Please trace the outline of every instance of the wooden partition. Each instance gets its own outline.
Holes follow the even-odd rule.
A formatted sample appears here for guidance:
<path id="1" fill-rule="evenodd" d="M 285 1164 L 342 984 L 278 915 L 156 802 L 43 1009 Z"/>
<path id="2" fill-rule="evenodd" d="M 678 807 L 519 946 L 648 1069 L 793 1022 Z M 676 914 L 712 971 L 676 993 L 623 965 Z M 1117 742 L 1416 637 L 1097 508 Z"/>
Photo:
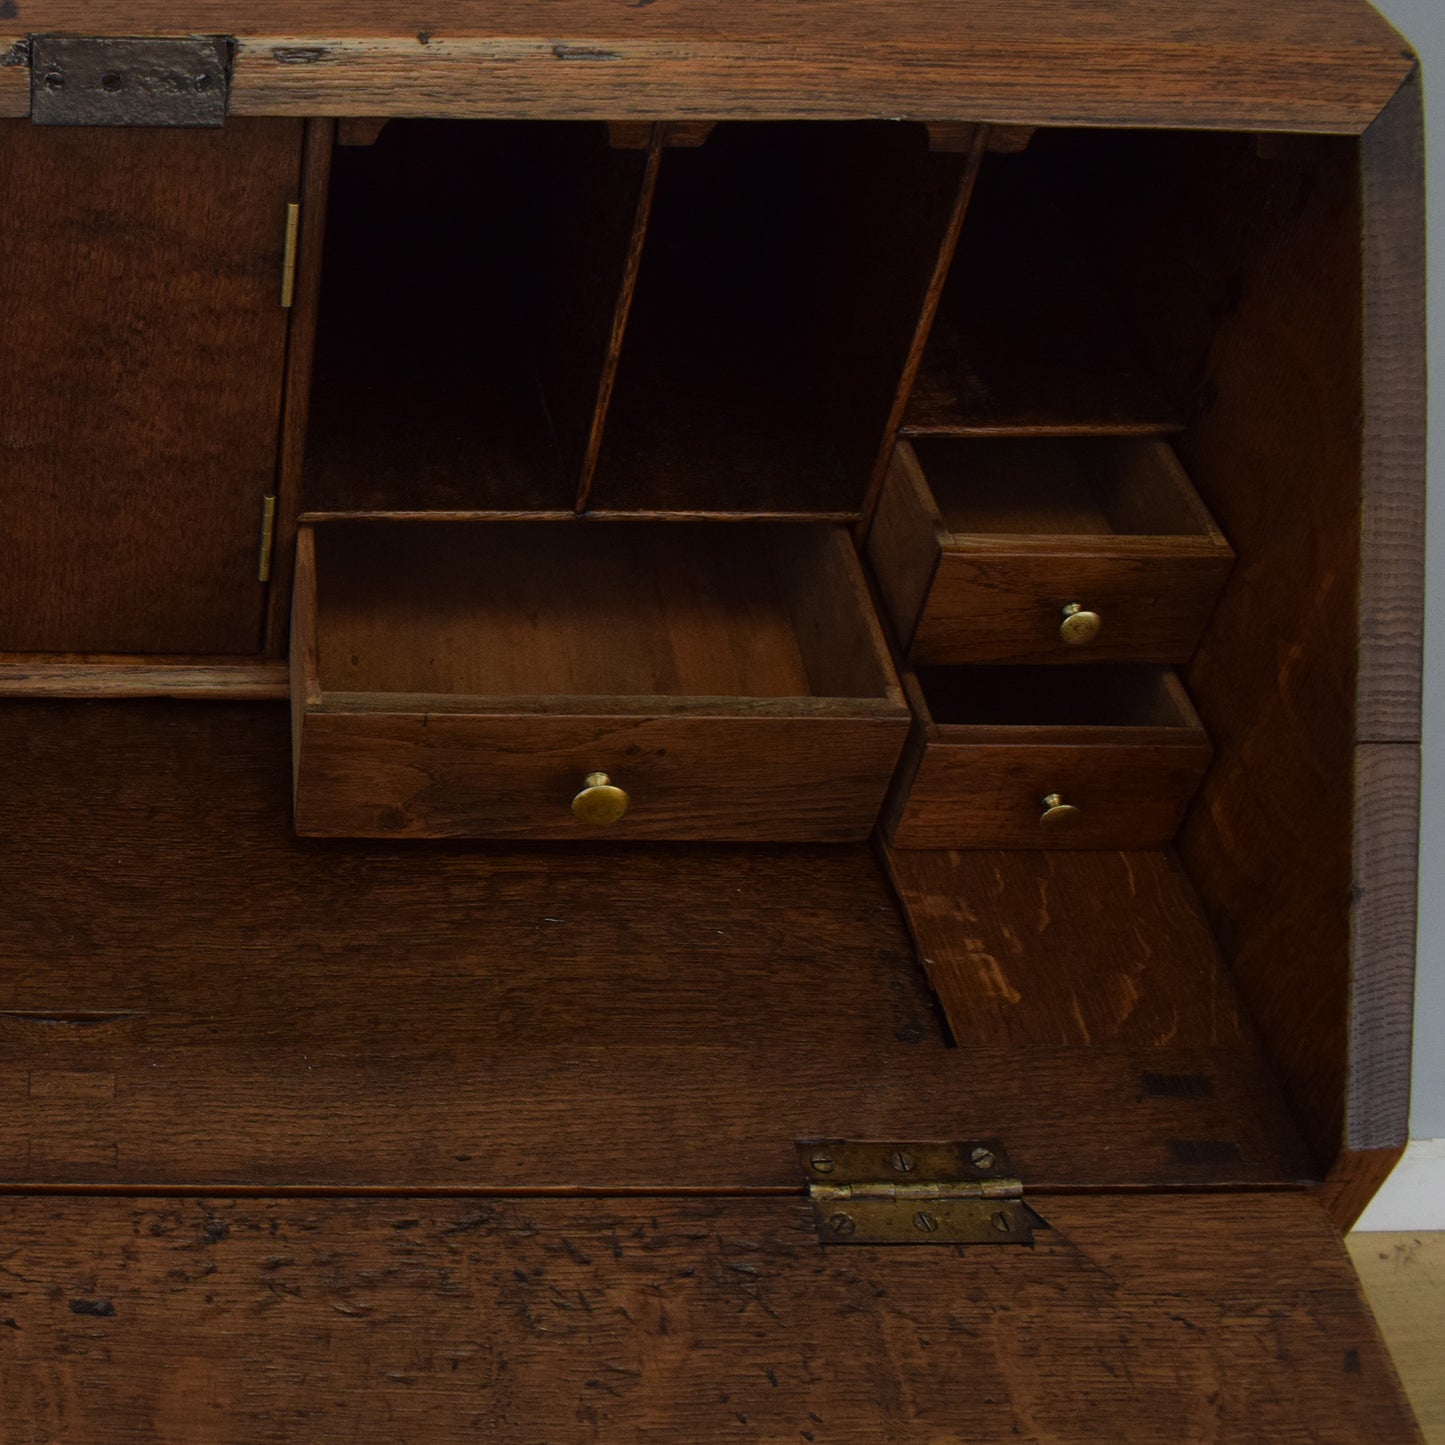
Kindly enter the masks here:
<path id="1" fill-rule="evenodd" d="M 465 516 L 570 514 L 589 459 L 632 238 L 647 193 L 649 154 L 610 146 L 604 124 L 397 121 L 386 126 L 370 145 L 340 147 L 333 166 L 303 493 L 304 516 Z"/>
<path id="2" fill-rule="evenodd" d="M 790 517 L 852 520 L 860 514 L 920 316 L 931 303 L 930 282 L 966 177 L 966 156 L 931 149 L 928 130 L 919 125 L 723 123 L 702 144 L 665 150 L 596 475 L 585 505 L 605 514 Z"/>

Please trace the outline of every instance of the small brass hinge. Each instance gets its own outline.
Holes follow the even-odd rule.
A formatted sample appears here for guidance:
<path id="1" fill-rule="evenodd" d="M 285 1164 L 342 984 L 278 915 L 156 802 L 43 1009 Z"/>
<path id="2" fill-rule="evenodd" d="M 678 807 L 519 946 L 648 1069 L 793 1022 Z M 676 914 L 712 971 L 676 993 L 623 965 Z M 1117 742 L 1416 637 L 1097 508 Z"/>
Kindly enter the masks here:
<path id="1" fill-rule="evenodd" d="M 1023 1200 L 1023 1184 L 1011 1174 L 1004 1148 L 997 1140 L 927 1143 L 815 1140 L 796 1144 L 821 1244 L 1033 1244 L 1033 1229 L 1045 1223 Z"/>
<path id="2" fill-rule="evenodd" d="M 274 549 L 275 531 L 276 495 L 267 495 L 262 498 L 261 532 L 258 565 L 258 580 L 263 583 L 269 582 L 271 575 L 272 557 Z"/>
<path id="3" fill-rule="evenodd" d="M 296 202 L 288 202 L 286 211 L 280 296 L 281 308 L 289 309 L 293 306 L 295 297 L 301 206 Z"/>

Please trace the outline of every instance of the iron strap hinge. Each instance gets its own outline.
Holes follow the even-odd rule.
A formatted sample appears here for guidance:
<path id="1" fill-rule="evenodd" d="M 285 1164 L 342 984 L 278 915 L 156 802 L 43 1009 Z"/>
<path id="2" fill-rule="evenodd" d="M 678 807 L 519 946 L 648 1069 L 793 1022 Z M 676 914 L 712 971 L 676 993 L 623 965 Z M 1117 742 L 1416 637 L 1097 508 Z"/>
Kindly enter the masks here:
<path id="1" fill-rule="evenodd" d="M 142 37 L 82 37 L 62 35 L 32 35 L 28 43 L 31 73 L 31 121 L 41 126 L 119 126 L 217 128 L 224 125 L 228 111 L 233 39 L 217 36 Z"/>
<path id="2" fill-rule="evenodd" d="M 796 1144 L 821 1244 L 1033 1244 L 1033 1230 L 1044 1223 L 1023 1199 L 1023 1184 L 1011 1173 L 1003 1146 L 998 1140 L 913 1143 L 813 1139 Z"/>

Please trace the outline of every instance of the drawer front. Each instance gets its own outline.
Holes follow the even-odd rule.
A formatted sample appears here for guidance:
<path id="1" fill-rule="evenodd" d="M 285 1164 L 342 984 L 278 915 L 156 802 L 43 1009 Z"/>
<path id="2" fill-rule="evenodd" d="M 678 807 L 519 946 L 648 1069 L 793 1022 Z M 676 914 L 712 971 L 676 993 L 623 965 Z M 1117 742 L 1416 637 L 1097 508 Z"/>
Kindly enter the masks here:
<path id="1" fill-rule="evenodd" d="M 1208 764 L 1211 749 L 1206 741 L 1164 745 L 928 744 L 888 831 L 891 843 L 903 848 L 1156 848 L 1170 843 Z M 1045 798 L 1057 794 L 1062 803 L 1077 810 L 1070 827 L 1044 825 Z"/>
<path id="2" fill-rule="evenodd" d="M 296 781 L 296 830 L 304 836 L 411 838 L 462 837 L 555 840 L 853 841 L 867 836 L 877 817 L 907 732 L 907 717 L 720 717 L 608 718 L 556 715 L 434 715 L 308 712 L 300 718 Z M 603 772 L 629 796 L 626 814 L 611 826 L 585 826 L 572 815 L 571 802 L 593 772 Z"/>
<path id="3" fill-rule="evenodd" d="M 988 549 L 978 553 L 944 550 L 909 651 L 916 665 L 998 662 L 1060 663 L 1106 661 L 1181 662 L 1190 658 L 1230 570 L 1231 559 L 1214 555 L 1081 555 Z M 1061 632 L 1065 607 L 1073 603 L 1098 616 L 1102 624 L 1094 638 L 1080 646 L 1066 642 Z"/>

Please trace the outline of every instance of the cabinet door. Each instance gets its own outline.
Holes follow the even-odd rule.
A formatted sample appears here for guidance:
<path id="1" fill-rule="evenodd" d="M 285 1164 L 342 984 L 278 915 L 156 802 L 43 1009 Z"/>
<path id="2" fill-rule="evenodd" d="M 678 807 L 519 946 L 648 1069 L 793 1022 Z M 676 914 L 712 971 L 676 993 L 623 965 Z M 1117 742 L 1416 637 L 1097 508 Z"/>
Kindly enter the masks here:
<path id="1" fill-rule="evenodd" d="M 0 123 L 0 546 L 0 651 L 252 654 L 260 649 L 264 589 L 257 566 L 262 498 L 274 489 L 288 313 L 279 305 L 286 207 L 298 195 L 301 131 L 298 121 L 233 121 L 221 132 L 33 128 L 26 120 Z"/>

